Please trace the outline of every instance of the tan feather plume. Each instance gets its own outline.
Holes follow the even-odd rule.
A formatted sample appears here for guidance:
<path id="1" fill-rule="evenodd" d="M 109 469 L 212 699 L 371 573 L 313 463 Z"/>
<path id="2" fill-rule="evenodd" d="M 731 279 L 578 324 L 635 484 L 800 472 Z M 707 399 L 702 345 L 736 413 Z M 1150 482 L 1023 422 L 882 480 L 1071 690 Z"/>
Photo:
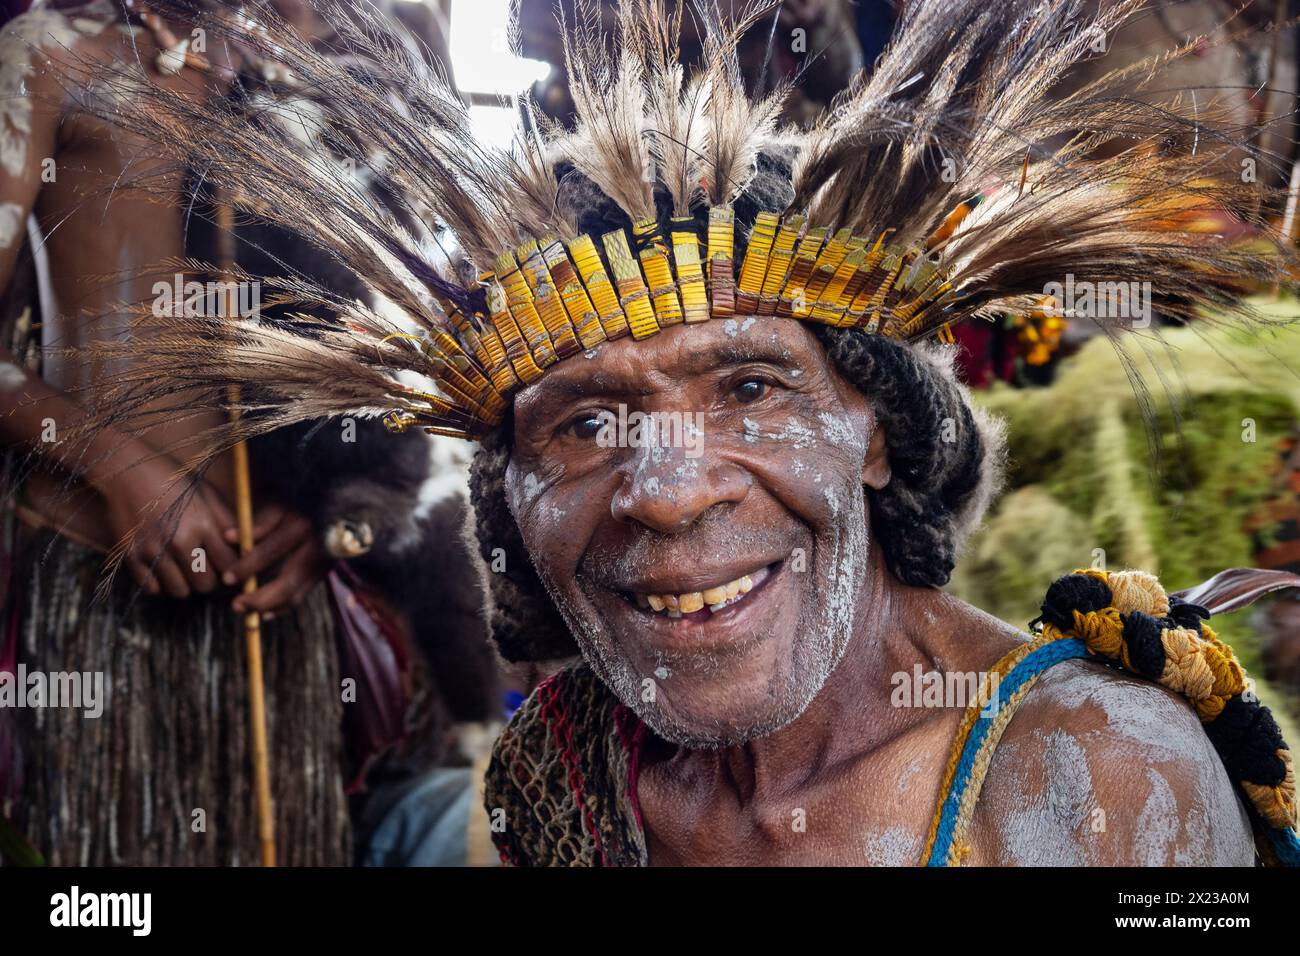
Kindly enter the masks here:
<path id="1" fill-rule="evenodd" d="M 601 19 L 600 5 L 594 0 L 578 0 L 577 11 L 578 22 L 571 27 L 560 6 L 565 58 L 571 96 L 575 105 L 577 126 L 575 141 L 582 144 L 569 155 L 575 166 L 623 209 L 633 221 L 656 218 L 653 188 L 656 173 L 644 129 L 647 98 L 646 55 L 642 47 L 644 35 L 628 8 L 620 14 L 613 37 L 607 33 Z"/>

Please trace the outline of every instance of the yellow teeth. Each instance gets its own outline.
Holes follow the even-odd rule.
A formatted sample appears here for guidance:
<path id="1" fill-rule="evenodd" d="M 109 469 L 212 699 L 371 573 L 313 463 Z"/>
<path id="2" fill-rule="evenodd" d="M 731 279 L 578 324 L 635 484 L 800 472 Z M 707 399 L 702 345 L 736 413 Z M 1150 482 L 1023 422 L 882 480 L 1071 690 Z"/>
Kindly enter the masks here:
<path id="1" fill-rule="evenodd" d="M 745 575 L 732 581 L 699 591 L 677 594 L 634 594 L 636 603 L 643 608 L 648 607 L 656 613 L 664 613 L 673 618 L 696 612 L 706 607 L 713 612 L 719 611 L 738 600 L 756 586 L 751 575 Z"/>

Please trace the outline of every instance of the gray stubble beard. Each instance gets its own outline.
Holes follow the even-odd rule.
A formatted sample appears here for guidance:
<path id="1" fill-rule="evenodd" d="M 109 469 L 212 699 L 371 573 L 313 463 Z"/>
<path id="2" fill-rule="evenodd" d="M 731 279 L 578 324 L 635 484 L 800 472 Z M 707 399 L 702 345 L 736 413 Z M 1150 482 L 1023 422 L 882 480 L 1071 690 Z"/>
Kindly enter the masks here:
<path id="1" fill-rule="evenodd" d="M 544 583 L 592 670 L 613 693 L 663 740 L 690 749 L 716 749 L 738 745 L 775 733 L 800 717 L 824 686 L 850 644 L 855 622 L 856 601 L 867 567 L 869 548 L 864 487 L 859 484 L 847 491 L 848 504 L 839 503 L 831 493 L 826 496 L 837 528 L 833 539 L 824 546 L 829 551 L 829 579 L 821 591 L 824 601 L 803 603 L 796 633 L 809 635 L 807 640 L 797 644 L 787 683 L 777 690 L 777 704 L 768 718 L 743 729 L 717 727 L 709 731 L 674 720 L 660 701 L 665 690 L 657 685 L 653 702 L 642 700 L 644 681 L 654 675 L 637 673 L 630 661 L 621 653 L 599 621 L 583 617 L 537 567 Z M 723 669 L 726 663 L 716 658 L 701 665 Z M 807 621 L 810 611 L 816 611 L 818 620 Z"/>

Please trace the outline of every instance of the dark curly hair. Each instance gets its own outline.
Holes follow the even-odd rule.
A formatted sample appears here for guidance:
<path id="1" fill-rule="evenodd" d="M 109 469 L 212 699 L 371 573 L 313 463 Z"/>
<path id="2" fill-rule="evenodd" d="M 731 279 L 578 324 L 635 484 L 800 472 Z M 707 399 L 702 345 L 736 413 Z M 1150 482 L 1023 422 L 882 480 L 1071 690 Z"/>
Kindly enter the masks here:
<path id="1" fill-rule="evenodd" d="M 951 352 L 908 345 L 857 330 L 812 326 L 839 372 L 872 400 L 878 421 L 884 426 L 892 478 L 884 490 L 868 490 L 872 526 L 891 572 L 908 585 L 937 587 L 947 583 L 964 537 L 977 524 L 1000 485 L 1004 444 L 999 425 L 974 407 L 951 367 Z M 482 442 L 471 467 L 470 490 L 475 512 L 474 529 L 481 555 L 489 562 L 504 551 L 504 571 L 488 574 L 492 603 L 492 631 L 502 656 L 511 661 L 563 658 L 575 655 L 578 647 L 536 573 L 505 497 L 504 479 L 511 452 L 513 421 L 510 416 Z M 734 204 L 738 237 L 746 235 L 759 211 L 781 211 L 793 198 L 790 183 L 794 149 L 775 147 L 759 155 L 755 174 Z M 617 204 L 571 166 L 558 164 L 561 202 L 574 211 L 579 232 L 599 234 L 632 225 Z M 660 203 L 661 224 L 667 229 L 668 203 Z M 697 214 L 697 228 L 704 233 L 706 211 Z M 743 242 L 738 242 L 737 257 L 743 256 Z"/>

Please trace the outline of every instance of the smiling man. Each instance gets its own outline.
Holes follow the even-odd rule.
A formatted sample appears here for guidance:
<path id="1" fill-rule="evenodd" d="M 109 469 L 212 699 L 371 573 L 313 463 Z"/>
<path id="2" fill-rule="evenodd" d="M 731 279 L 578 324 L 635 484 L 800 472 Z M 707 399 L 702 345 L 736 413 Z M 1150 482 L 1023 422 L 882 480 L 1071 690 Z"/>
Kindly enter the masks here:
<path id="1" fill-rule="evenodd" d="M 591 359 L 561 366 L 515 398 L 512 435 L 480 457 L 475 482 L 482 503 L 502 468 L 509 515 L 551 599 L 538 594 L 522 621 L 525 632 L 541 626 L 557 607 L 587 662 L 560 673 L 535 693 L 500 741 L 489 780 L 488 809 L 506 811 L 498 840 L 504 859 L 520 864 L 910 864 L 921 861 L 949 754 L 964 714 L 960 707 L 894 706 L 894 677 L 914 670 L 980 674 L 1027 638 L 933 586 L 947 580 L 962 532 L 977 520 L 996 483 L 1001 449 L 999 432 L 974 412 L 939 354 L 776 319 L 672 328 L 646 342 L 607 343 Z M 1255 855 L 1247 816 L 1194 713 L 1173 694 L 1103 667 L 1076 662 L 1052 670 L 1023 704 L 994 756 L 963 858 L 973 864 L 1248 864 Z M 703 455 L 694 460 L 674 448 L 605 449 L 594 440 L 604 412 L 624 404 L 649 413 L 699 409 L 705 417 Z M 509 539 L 489 516 L 479 535 L 485 546 Z"/>
<path id="2" fill-rule="evenodd" d="M 386 210 L 358 204 L 347 175 L 295 151 L 257 114 L 184 115 L 161 96 L 123 103 L 118 122 L 153 132 L 183 121 L 209 178 L 262 216 L 317 239 L 393 305 L 397 319 L 288 281 L 278 293 L 335 307 L 343 322 L 291 330 L 174 317 L 155 364 L 223 401 L 230 380 L 256 385 L 258 402 L 244 409 L 257 429 L 328 414 L 382 414 L 394 430 L 417 427 L 479 441 L 472 477 L 477 539 L 488 565 L 496 644 L 513 661 L 578 657 L 535 690 L 500 737 L 488 772 L 486 806 L 503 860 L 520 865 L 825 864 L 1239 864 L 1299 861 L 1293 764 L 1276 725 L 1205 618 L 1280 583 L 1246 574 L 1177 597 L 1142 572 L 1077 571 L 1051 585 L 1032 634 L 1023 634 L 940 590 L 998 486 L 1004 446 L 998 426 L 976 411 L 951 371 L 952 323 L 1050 310 L 1050 282 L 1148 282 L 1165 314 L 1187 317 L 1245 277 L 1274 282 L 1288 252 L 1266 240 L 1240 248 L 1195 225 L 1209 215 L 1254 218 L 1264 187 L 1206 180 L 1204 170 L 1237 144 L 1204 107 L 1195 118 L 1133 100 L 1115 75 L 1063 100 L 1049 95 L 1059 79 L 1141 5 L 1125 0 L 1088 19 L 1076 0 L 935 0 L 907 5 L 891 47 L 814 130 L 776 130 L 781 98 L 749 99 L 733 55 L 742 24 L 703 3 L 704 63 L 687 75 L 677 61 L 676 21 L 656 2 L 624 3 L 613 38 L 589 21 L 565 32 L 575 129 L 536 127 L 525 98 L 523 132 L 509 150 L 476 141 L 461 100 L 364 17 L 339 40 L 383 65 L 382 83 L 407 89 L 409 112 L 396 112 L 374 88 L 318 59 L 279 22 L 239 35 L 321 94 L 321 120 L 364 147 L 409 213 L 447 231 L 448 261 L 435 257 Z M 149 381 L 118 382 L 120 405 L 149 394 Z M 1112 336 L 1132 325 L 1125 316 L 1091 316 Z"/>

